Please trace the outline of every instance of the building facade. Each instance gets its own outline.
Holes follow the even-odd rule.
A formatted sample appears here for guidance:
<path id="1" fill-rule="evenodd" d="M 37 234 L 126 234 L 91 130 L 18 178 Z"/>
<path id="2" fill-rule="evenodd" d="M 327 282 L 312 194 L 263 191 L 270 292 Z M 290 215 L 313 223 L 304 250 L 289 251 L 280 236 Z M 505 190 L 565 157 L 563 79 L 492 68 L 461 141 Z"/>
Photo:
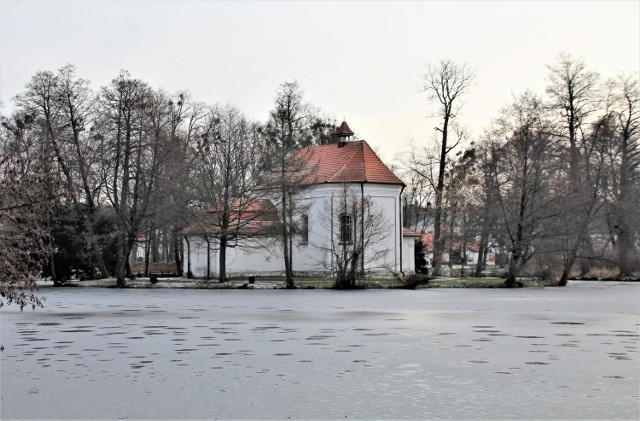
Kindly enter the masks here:
<path id="1" fill-rule="evenodd" d="M 381 160 L 365 140 L 349 141 L 353 134 L 344 121 L 338 132 L 339 142 L 299 150 L 296 155 L 297 160 L 304 163 L 300 179 L 300 188 L 296 196 L 296 209 L 294 217 L 297 227 L 290 249 L 293 272 L 299 275 L 331 275 L 335 269 L 340 250 L 361 245 L 362 253 L 358 255 L 358 266 L 364 273 L 390 277 L 392 273 L 414 272 L 414 248 L 415 234 L 402 228 L 401 195 L 405 185 Z M 276 275 L 284 273 L 281 238 L 275 231 L 278 221 L 274 201 L 266 191 L 258 214 L 239 216 L 253 218 L 253 230 L 238 231 L 238 239 L 226 253 L 226 272 L 228 276 Z M 218 244 L 214 231 L 203 227 L 193 226 L 184 231 L 184 273 L 199 277 L 216 277 L 218 273 Z"/>

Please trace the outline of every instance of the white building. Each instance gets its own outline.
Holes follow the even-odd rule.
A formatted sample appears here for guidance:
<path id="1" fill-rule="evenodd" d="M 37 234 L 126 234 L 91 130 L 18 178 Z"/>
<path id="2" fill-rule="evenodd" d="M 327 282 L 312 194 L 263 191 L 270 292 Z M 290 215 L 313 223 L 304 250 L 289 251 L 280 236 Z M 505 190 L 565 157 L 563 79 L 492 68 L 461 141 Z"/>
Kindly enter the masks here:
<path id="1" fill-rule="evenodd" d="M 362 214 L 354 217 L 342 212 L 339 218 L 331 218 L 332 209 L 346 195 L 360 202 L 370 203 L 381 223 L 376 226 L 378 241 L 364 248 L 364 256 L 360 264 L 366 272 L 390 276 L 392 271 L 406 273 L 414 271 L 414 241 L 417 234 L 402 229 L 401 195 L 404 184 L 380 159 L 365 141 L 347 141 L 353 134 L 344 121 L 337 134 L 343 140 L 337 143 L 303 149 L 298 152 L 298 160 L 303 160 L 306 164 L 301 180 L 302 187 L 296 198 L 298 211 L 294 218 L 298 221 L 299 233 L 295 235 L 291 250 L 292 268 L 295 274 L 331 274 L 332 262 L 332 237 L 335 244 L 353 235 L 357 238 L 366 221 Z M 252 221 L 239 231 L 237 246 L 227 249 L 226 272 L 228 276 L 284 274 L 284 260 L 282 256 L 282 244 L 278 235 L 271 229 L 278 224 L 277 210 L 271 201 L 266 197 L 238 217 Z M 205 277 L 208 268 L 210 277 L 216 277 L 219 272 L 217 241 L 214 230 L 206 227 L 191 226 L 185 232 L 185 245 L 184 274 L 190 271 L 196 277 Z"/>

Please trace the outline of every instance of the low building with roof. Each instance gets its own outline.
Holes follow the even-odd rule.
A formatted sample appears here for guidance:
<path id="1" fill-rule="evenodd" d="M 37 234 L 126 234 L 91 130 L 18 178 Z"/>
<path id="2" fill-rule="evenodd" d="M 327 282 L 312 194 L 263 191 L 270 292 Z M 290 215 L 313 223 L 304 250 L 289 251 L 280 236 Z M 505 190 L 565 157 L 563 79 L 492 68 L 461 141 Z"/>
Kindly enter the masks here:
<path id="1" fill-rule="evenodd" d="M 336 133 L 339 142 L 301 149 L 295 153 L 294 161 L 304 162 L 297 178 L 300 188 L 296 198 L 297 203 L 295 219 L 298 223 L 291 249 L 292 270 L 298 274 L 330 274 L 335 257 L 331 251 L 332 241 L 349 241 L 349 236 L 362 240 L 358 233 L 365 228 L 366 219 L 363 212 L 350 217 L 346 211 L 338 222 L 329 216 L 331 205 L 347 194 L 357 202 L 366 203 L 374 209 L 380 222 L 376 227 L 378 240 L 364 248 L 359 264 L 364 272 L 390 275 L 394 272 L 414 272 L 414 244 L 417 234 L 402 228 L 401 195 L 405 185 L 382 161 L 365 140 L 349 140 L 354 134 L 344 121 Z M 276 195 L 272 202 L 267 191 L 256 212 L 243 214 L 241 218 L 250 219 L 246 224 L 246 229 L 238 231 L 239 246 L 227 251 L 227 275 L 260 275 L 285 273 L 280 238 L 276 232 L 278 221 L 275 211 Z M 190 270 L 195 277 L 205 277 L 207 269 L 213 278 L 217 273 L 217 251 L 209 239 L 215 237 L 215 227 L 211 226 L 193 226 L 185 230 L 185 275 Z M 213 218 L 216 211 L 209 211 Z"/>

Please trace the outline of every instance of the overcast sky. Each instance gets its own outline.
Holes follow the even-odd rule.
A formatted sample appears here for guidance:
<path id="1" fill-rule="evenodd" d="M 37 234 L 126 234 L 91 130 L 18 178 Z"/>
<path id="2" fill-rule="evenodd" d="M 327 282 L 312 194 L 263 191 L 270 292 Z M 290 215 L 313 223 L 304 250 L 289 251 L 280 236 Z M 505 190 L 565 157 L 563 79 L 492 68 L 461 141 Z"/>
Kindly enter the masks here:
<path id="1" fill-rule="evenodd" d="M 473 135 L 479 135 L 498 111 L 526 88 L 543 94 L 547 68 L 562 51 L 582 60 L 606 78 L 622 72 L 638 72 L 640 68 L 640 1 L 546 1 L 354 2 L 334 1 L 306 2 L 246 1 L 30 1 L 0 0 L 0 97 L 6 114 L 12 109 L 11 100 L 37 70 L 56 70 L 68 62 L 76 66 L 79 76 L 90 80 L 95 89 L 110 82 L 122 68 L 153 86 L 172 91 L 189 90 L 195 100 L 212 104 L 232 102 L 254 120 L 265 121 L 279 83 L 296 79 L 304 90 L 306 99 L 340 121 L 345 118 L 353 130 L 390 160 L 413 139 L 417 144 L 431 142 L 436 121 L 430 118 L 425 94 L 419 92 L 420 81 L 428 65 L 447 58 L 470 66 L 477 74 L 459 119 Z"/>

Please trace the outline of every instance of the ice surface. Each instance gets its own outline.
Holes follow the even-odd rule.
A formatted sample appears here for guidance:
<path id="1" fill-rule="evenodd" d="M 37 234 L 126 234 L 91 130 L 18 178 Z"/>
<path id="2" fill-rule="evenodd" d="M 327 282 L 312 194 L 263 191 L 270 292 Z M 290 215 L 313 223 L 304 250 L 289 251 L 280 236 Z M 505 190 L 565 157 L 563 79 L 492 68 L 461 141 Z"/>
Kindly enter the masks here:
<path id="1" fill-rule="evenodd" d="M 639 419 L 639 373 L 640 285 L 573 282 L 566 288 L 524 289 L 452 289 L 339 291 L 325 290 L 211 290 L 42 288 L 47 307 L 34 311 L 5 306 L 0 312 L 2 332 L 0 418 L 79 419 L 193 419 L 262 418 L 385 419 L 608 418 Z"/>

